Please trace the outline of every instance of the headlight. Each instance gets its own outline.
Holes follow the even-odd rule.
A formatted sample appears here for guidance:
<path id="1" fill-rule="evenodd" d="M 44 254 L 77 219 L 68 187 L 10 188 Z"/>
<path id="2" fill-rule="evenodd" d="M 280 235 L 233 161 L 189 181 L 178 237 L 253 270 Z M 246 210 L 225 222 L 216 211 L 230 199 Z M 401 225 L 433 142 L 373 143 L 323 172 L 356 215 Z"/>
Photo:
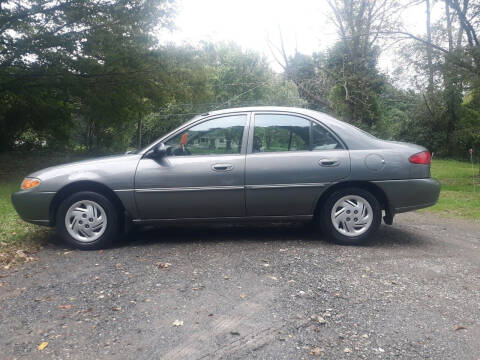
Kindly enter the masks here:
<path id="1" fill-rule="evenodd" d="M 30 189 L 39 186 L 41 181 L 39 179 L 33 178 L 26 178 L 22 181 L 21 185 L 21 189 L 24 190 Z"/>

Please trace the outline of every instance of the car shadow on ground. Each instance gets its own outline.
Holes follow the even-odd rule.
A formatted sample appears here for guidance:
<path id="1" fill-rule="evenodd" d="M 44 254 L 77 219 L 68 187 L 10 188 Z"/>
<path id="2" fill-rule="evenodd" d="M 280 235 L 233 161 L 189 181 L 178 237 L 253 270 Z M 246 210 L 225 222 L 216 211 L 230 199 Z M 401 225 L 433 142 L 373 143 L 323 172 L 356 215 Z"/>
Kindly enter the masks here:
<path id="1" fill-rule="evenodd" d="M 158 243 L 177 244 L 183 244 L 204 242 L 217 243 L 242 242 L 247 243 L 291 242 L 316 243 L 322 246 L 341 246 L 334 243 L 313 224 L 309 223 L 256 223 L 254 224 L 197 224 L 141 226 L 134 227 L 124 236 L 120 238 L 113 244 L 112 249 L 119 249 L 134 246 L 151 246 Z M 407 247 L 416 247 L 423 248 L 432 242 L 430 237 L 425 236 L 404 227 L 389 226 L 382 224 L 377 232 L 360 247 L 370 248 Z M 54 247 L 65 249 L 75 249 L 63 242 L 53 229 L 45 242 Z"/>
<path id="2" fill-rule="evenodd" d="M 134 228 L 120 241 L 113 246 L 117 248 L 128 246 L 148 246 L 159 242 L 163 243 L 178 244 L 197 242 L 213 242 L 222 243 L 242 241 L 248 243 L 288 242 L 293 241 L 309 243 L 317 243 L 323 246 L 341 246 L 334 243 L 315 226 L 310 223 L 267 223 L 263 224 L 240 224 L 230 225 L 226 224 L 194 225 L 171 225 L 140 227 Z M 405 228 L 399 228 L 382 224 L 378 232 L 360 246 L 367 247 L 394 247 L 398 246 L 413 247 L 422 247 L 431 242 L 429 238 Z"/>

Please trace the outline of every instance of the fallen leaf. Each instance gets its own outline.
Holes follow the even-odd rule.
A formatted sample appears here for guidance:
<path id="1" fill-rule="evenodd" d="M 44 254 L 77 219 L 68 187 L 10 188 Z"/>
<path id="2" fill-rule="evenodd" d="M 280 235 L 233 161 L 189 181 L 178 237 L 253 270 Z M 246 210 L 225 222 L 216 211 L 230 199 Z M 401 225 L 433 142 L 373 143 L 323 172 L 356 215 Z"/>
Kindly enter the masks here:
<path id="1" fill-rule="evenodd" d="M 160 269 L 164 269 L 167 268 L 172 264 L 168 263 L 164 263 L 160 262 L 155 265 Z"/>
<path id="2" fill-rule="evenodd" d="M 172 324 L 172 325 L 177 327 L 185 325 L 184 324 L 184 322 L 179 320 L 175 320 Z"/>
<path id="3" fill-rule="evenodd" d="M 266 263 L 270 262 L 269 261 L 268 259 L 263 259 L 262 261 Z"/>
<path id="4" fill-rule="evenodd" d="M 62 254 L 65 255 L 67 255 L 73 252 L 71 251 L 66 251 Z"/>
<path id="5" fill-rule="evenodd" d="M 40 351 L 44 350 L 48 345 L 48 342 L 44 341 L 45 342 L 40 343 L 37 348 Z"/>
<path id="6" fill-rule="evenodd" d="M 121 307 L 113 307 L 112 310 L 115 311 L 120 311 L 121 309 Z"/>
<path id="7" fill-rule="evenodd" d="M 345 348 L 344 351 L 346 353 L 350 353 L 353 351 L 349 348 Z"/>
<path id="8" fill-rule="evenodd" d="M 245 293 L 241 293 L 240 296 L 242 299 L 246 297 L 247 295 Z"/>
<path id="9" fill-rule="evenodd" d="M 455 325 L 455 331 L 461 330 L 465 330 L 467 329 L 463 326 L 459 325 Z"/>
<path id="10" fill-rule="evenodd" d="M 316 315 L 312 315 L 311 318 L 312 320 L 316 321 L 321 324 L 326 324 L 327 322 L 322 316 Z"/>
<path id="11" fill-rule="evenodd" d="M 311 349 L 310 350 L 309 354 L 311 355 L 318 356 L 322 355 L 324 351 L 324 349 L 319 347 L 315 347 Z"/>
<path id="12" fill-rule="evenodd" d="M 23 250 L 17 250 L 16 253 L 17 256 L 21 258 L 25 258 L 26 256 L 26 255 Z"/>
<path id="13" fill-rule="evenodd" d="M 59 305 L 59 308 L 62 309 L 71 309 L 72 307 L 72 305 L 70 304 L 66 304 L 68 305 Z"/>
<path id="14" fill-rule="evenodd" d="M 224 279 L 227 280 L 231 279 L 231 277 L 229 276 L 224 276 Z"/>

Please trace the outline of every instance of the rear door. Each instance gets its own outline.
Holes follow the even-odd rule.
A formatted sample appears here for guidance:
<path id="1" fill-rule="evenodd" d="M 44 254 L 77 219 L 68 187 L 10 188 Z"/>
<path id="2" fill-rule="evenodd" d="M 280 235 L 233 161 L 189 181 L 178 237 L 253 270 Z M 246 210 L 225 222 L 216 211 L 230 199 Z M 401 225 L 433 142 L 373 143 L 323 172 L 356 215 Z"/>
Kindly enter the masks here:
<path id="1" fill-rule="evenodd" d="M 246 198 L 247 216 L 278 216 L 311 215 L 319 196 L 328 184 L 348 177 L 350 173 L 350 161 L 349 152 L 338 138 L 321 124 L 300 115 L 288 113 L 268 113 L 258 112 L 253 115 L 250 128 L 249 141 L 249 147 L 246 160 Z"/>
<path id="2" fill-rule="evenodd" d="M 240 217 L 245 215 L 244 177 L 248 113 L 239 113 L 211 118 L 196 124 L 175 134 L 165 141 L 168 156 L 158 159 L 145 157 L 139 162 L 135 179 L 135 192 L 136 202 L 142 219 L 176 219 L 197 218 Z"/>

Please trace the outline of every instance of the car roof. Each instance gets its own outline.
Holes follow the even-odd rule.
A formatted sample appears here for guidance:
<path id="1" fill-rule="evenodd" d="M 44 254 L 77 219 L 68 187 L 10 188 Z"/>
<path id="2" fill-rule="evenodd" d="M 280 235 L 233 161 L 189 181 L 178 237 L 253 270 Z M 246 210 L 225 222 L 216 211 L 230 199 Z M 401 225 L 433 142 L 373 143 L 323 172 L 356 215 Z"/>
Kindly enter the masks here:
<path id="1" fill-rule="evenodd" d="M 235 112 L 247 112 L 264 111 L 287 112 L 291 112 L 303 114 L 312 116 L 314 114 L 321 114 L 321 113 L 311 110 L 303 108 L 292 107 L 272 106 L 253 106 L 249 107 L 244 107 L 230 108 L 210 111 L 207 113 L 209 116 Z"/>
<path id="2" fill-rule="evenodd" d="M 233 113 L 246 112 L 266 112 L 270 111 L 275 112 L 285 112 L 298 114 L 308 116 L 321 121 L 327 125 L 333 123 L 338 124 L 343 122 L 339 120 L 334 118 L 328 114 L 317 111 L 304 108 L 293 107 L 273 106 L 252 106 L 250 107 L 245 107 L 229 108 L 217 110 L 209 111 L 195 117 L 185 124 L 189 124 L 198 121 L 198 120 L 208 116 L 209 117 L 213 116 Z"/>

